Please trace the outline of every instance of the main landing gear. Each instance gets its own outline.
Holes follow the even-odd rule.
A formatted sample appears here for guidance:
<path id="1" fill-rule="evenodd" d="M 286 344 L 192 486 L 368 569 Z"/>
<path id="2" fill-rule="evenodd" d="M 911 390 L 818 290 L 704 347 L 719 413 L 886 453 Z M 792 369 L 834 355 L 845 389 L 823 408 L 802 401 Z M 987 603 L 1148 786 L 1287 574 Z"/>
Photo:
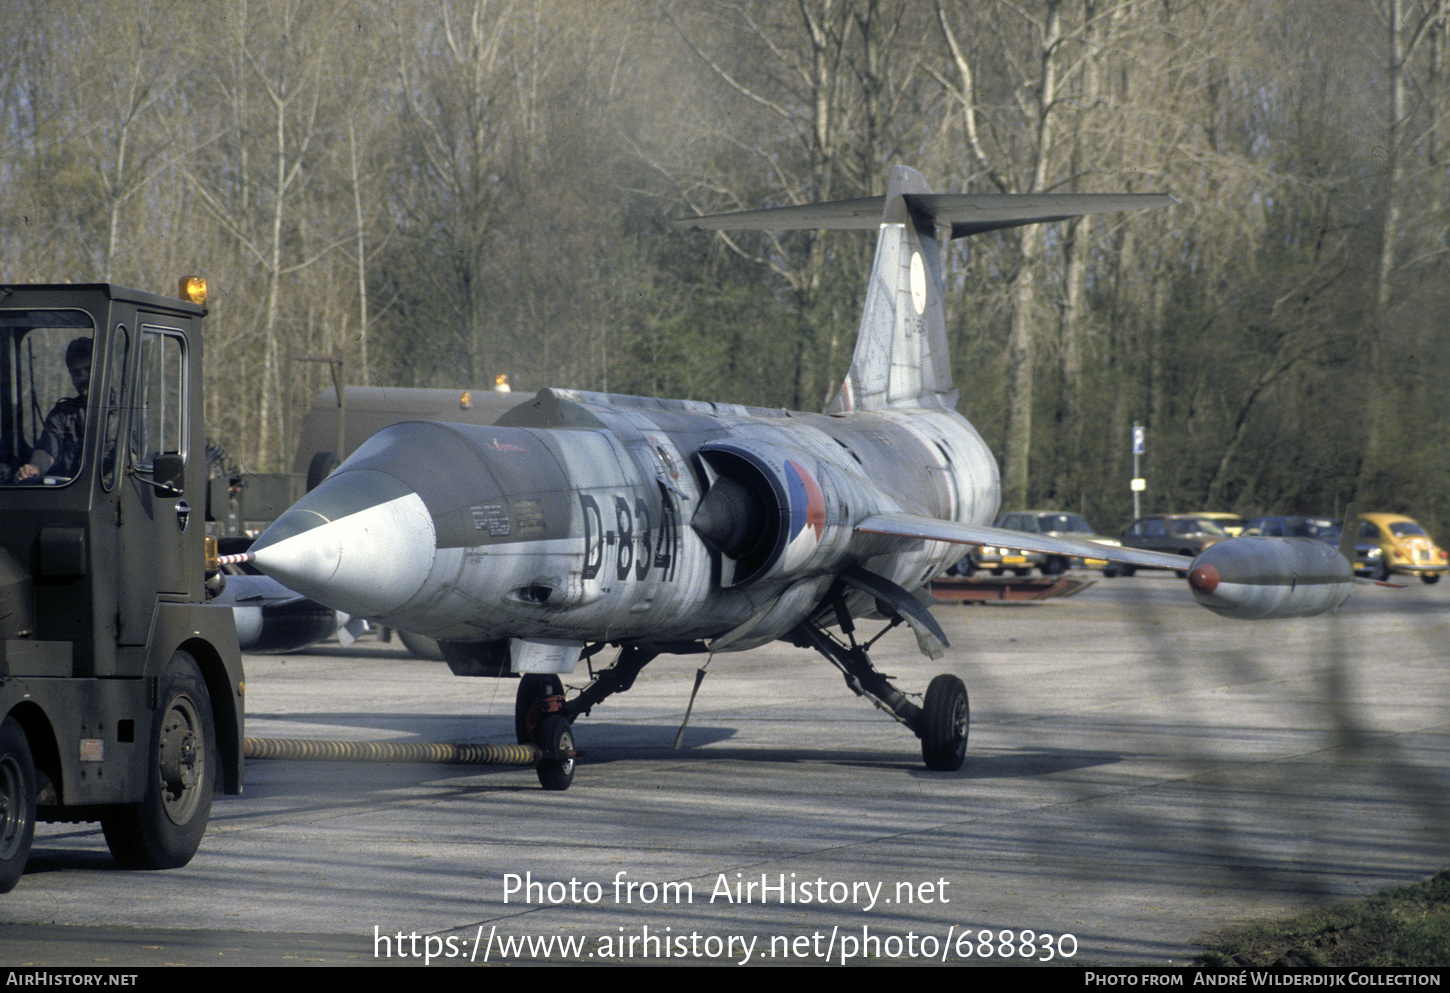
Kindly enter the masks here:
<path id="1" fill-rule="evenodd" d="M 556 674 L 526 674 L 521 677 L 516 696 L 515 717 L 516 740 L 521 744 L 535 743 L 542 754 L 537 770 L 541 785 L 546 790 L 566 790 L 572 782 L 576 757 L 581 753 L 575 749 L 571 726 L 576 717 L 589 713 L 593 707 L 611 695 L 628 690 L 643 667 L 656 657 L 659 652 L 635 645 L 622 648 L 619 656 L 611 666 L 599 672 L 587 687 L 573 700 L 565 701 L 562 683 Z"/>
<path id="2" fill-rule="evenodd" d="M 789 637 L 798 645 L 815 649 L 839 669 L 853 692 L 866 698 L 911 730 L 921 741 L 923 759 L 927 768 L 933 771 L 957 771 L 965 760 L 970 716 L 968 694 L 962 681 L 953 674 L 941 674 L 933 679 L 920 706 L 914 703 L 875 668 L 867 652 L 876 639 L 859 646 L 853 636 L 854 624 L 843 609 L 838 611 L 838 621 L 847 640 L 844 644 L 810 620 L 796 627 Z M 892 621 L 880 634 L 897 625 L 899 618 Z"/>

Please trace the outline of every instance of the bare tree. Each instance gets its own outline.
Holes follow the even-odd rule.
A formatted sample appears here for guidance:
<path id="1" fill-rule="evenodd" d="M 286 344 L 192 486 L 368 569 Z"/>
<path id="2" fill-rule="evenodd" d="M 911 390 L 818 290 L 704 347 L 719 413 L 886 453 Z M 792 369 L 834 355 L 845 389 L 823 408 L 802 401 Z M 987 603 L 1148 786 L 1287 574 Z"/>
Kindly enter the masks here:
<path id="1" fill-rule="evenodd" d="M 714 181 L 715 191 L 698 186 L 691 192 L 702 210 L 716 210 L 758 205 L 759 176 L 768 176 L 793 204 L 839 199 L 879 192 L 889 158 L 900 145 L 897 115 L 917 81 L 912 50 L 920 25 L 910 4 L 880 0 L 800 0 L 793 6 L 748 2 L 725 4 L 691 18 L 682 9 L 671 16 L 686 43 L 721 86 L 758 110 L 773 129 L 745 140 L 747 180 Z M 735 253 L 775 272 L 791 288 L 797 313 L 791 405 L 809 408 L 823 404 L 837 384 L 832 379 L 842 346 L 840 331 L 854 320 L 857 298 L 842 277 L 858 280 L 862 255 L 831 234 L 803 233 L 765 239 L 758 247 L 743 239 L 720 236 Z M 851 263 L 832 271 L 832 260 L 843 258 Z"/>
<path id="2" fill-rule="evenodd" d="M 999 16 L 969 27 L 958 22 L 961 12 L 936 4 L 937 23 L 950 55 L 950 73 L 937 75 L 956 103 L 967 148 L 980 174 L 1001 193 L 1043 193 L 1066 165 L 1065 149 L 1059 146 L 1061 86 L 1067 52 L 1064 42 L 1063 0 L 1046 0 L 1035 8 L 1000 5 L 992 12 Z M 1003 497 L 1007 507 L 1027 504 L 1035 395 L 1034 379 L 1037 345 L 1047 326 L 1039 283 L 1044 237 L 1043 226 L 1030 225 L 1015 232 L 1016 258 L 1011 283 L 1011 326 L 1007 346 L 1007 415 Z M 1015 138 L 1007 148 L 989 149 L 984 140 L 985 123 L 977 68 L 962 40 L 964 30 L 989 32 L 1002 41 L 1001 61 L 1022 73 L 1012 86 L 1011 121 L 994 123 L 998 134 L 1009 131 Z"/>
<path id="3" fill-rule="evenodd" d="M 418 156 L 415 174 L 428 195 L 426 201 L 414 200 L 415 208 L 426 211 L 428 225 L 414 224 L 415 237 L 444 239 L 448 250 L 438 256 L 451 259 L 450 282 L 458 286 L 456 307 L 463 337 L 468 382 L 479 383 L 496 372 L 491 330 L 490 303 L 485 276 L 489 264 L 501 174 L 508 161 L 507 146 L 515 119 L 511 112 L 515 67 L 508 57 L 515 11 L 512 4 L 486 0 L 457 3 L 444 1 L 430 7 L 430 16 L 411 19 L 405 25 L 418 33 L 399 37 L 397 70 L 407 111 L 408 149 Z"/>
<path id="4" fill-rule="evenodd" d="M 231 161 L 225 167 L 215 159 L 200 161 L 189 171 L 192 189 L 232 238 L 246 265 L 259 271 L 264 288 L 256 322 L 261 339 L 261 366 L 252 382 L 258 417 L 255 456 L 261 466 L 276 466 L 285 454 L 287 392 L 282 375 L 290 336 L 284 325 L 284 280 L 309 267 L 336 247 L 335 241 L 318 242 L 305 237 L 307 214 L 301 203 L 329 127 L 323 118 L 336 91 L 337 19 L 350 5 L 344 0 L 328 4 L 306 0 L 274 0 L 270 3 L 234 5 L 228 9 L 225 32 L 218 37 L 217 70 L 210 80 L 230 128 L 225 137 L 208 147 Z"/>
<path id="5" fill-rule="evenodd" d="M 1374 282 L 1377 319 L 1370 327 L 1370 370 L 1373 384 L 1368 396 L 1368 427 L 1361 481 L 1373 486 L 1377 477 L 1387 471 L 1390 424 L 1394 415 L 1387 386 L 1386 329 L 1398 309 L 1396 272 L 1401 265 L 1404 216 L 1411 201 L 1420 201 L 1424 193 L 1411 182 L 1416 146 L 1427 132 L 1430 137 L 1430 156 L 1437 154 L 1433 144 L 1445 96 L 1443 83 L 1437 86 L 1439 43 L 1445 31 L 1446 7 L 1444 0 L 1379 0 L 1372 5 L 1380 21 L 1385 39 L 1384 62 L 1388 93 L 1382 149 L 1384 177 L 1379 253 Z M 1444 177 L 1432 181 L 1431 201 L 1443 190 Z M 1420 96 L 1412 104 L 1412 92 Z"/>

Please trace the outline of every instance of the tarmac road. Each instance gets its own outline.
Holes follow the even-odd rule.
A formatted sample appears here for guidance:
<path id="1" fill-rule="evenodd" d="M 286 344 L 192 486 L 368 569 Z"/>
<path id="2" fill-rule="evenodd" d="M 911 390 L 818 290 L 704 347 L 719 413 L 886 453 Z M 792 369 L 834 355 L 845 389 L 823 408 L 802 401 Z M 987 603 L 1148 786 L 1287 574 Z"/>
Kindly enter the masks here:
<path id="1" fill-rule="evenodd" d="M 252 761 L 244 797 L 218 797 L 203 848 L 187 868 L 150 874 L 117 870 L 95 825 L 41 825 L 27 877 L 0 902 L 0 960 L 13 965 L 405 964 L 504 961 L 899 962 L 1037 960 L 1090 964 L 1187 963 L 1204 931 L 1424 878 L 1450 862 L 1450 681 L 1446 660 L 1450 586 L 1363 589 L 1334 617 L 1242 623 L 1194 607 L 1179 581 L 1152 575 L 1099 582 L 1080 596 L 1046 603 L 936 608 L 954 648 L 940 664 L 918 657 L 912 637 L 893 631 L 875 649 L 879 666 L 917 693 L 942 669 L 962 675 L 973 697 L 969 762 L 958 774 L 926 773 L 912 735 L 849 693 L 827 662 L 783 645 L 712 661 L 680 751 L 671 748 L 701 657 L 657 659 L 628 695 L 613 698 L 575 726 L 586 757 L 569 792 L 543 793 L 530 769 Z M 366 640 L 349 651 L 247 659 L 251 736 L 510 742 L 513 682 L 452 678 L 443 667 Z"/>

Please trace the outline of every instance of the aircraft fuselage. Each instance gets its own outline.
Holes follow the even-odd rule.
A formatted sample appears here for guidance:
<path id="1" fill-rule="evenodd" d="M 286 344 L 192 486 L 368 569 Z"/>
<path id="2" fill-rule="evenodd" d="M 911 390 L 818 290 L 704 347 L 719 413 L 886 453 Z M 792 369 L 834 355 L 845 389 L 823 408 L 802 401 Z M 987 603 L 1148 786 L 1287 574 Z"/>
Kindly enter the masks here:
<path id="1" fill-rule="evenodd" d="M 552 390 L 512 411 L 493 426 L 406 421 L 378 432 L 275 526 L 253 551 L 287 586 L 379 623 L 450 641 L 549 639 L 584 642 L 705 642 L 715 650 L 745 649 L 779 637 L 818 609 L 839 572 L 856 564 L 915 592 L 961 552 L 944 541 L 903 543 L 855 533 L 855 524 L 874 514 L 901 512 L 978 524 L 990 522 L 998 507 L 997 463 L 969 422 L 953 411 L 914 409 L 823 415 Z M 857 592 L 852 614 L 874 613 Z"/>

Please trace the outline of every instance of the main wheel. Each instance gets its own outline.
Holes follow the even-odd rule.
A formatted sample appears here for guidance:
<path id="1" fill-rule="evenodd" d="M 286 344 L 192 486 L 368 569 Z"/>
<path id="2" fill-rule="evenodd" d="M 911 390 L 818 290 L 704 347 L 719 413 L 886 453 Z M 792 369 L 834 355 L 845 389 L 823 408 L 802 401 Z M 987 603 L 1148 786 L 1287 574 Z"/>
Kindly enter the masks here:
<path id="1" fill-rule="evenodd" d="M 117 860 L 130 867 L 155 869 L 176 868 L 188 863 L 198 848 L 208 823 L 216 771 L 216 754 L 212 709 L 204 680 L 193 658 L 187 652 L 177 651 L 162 676 L 161 705 L 155 713 L 150 737 L 147 782 L 142 802 L 117 807 L 101 819 L 106 841 Z"/>
<path id="2" fill-rule="evenodd" d="M 1437 583 L 1440 578 L 1441 573 L 1423 573 L 1420 578 L 1424 584 L 1431 585 Z"/>
<path id="3" fill-rule="evenodd" d="M 543 752 L 554 753 L 574 750 L 574 743 L 571 727 L 567 719 L 557 713 L 545 718 L 538 728 L 537 745 Z M 541 759 L 537 767 L 538 778 L 543 789 L 551 791 L 565 791 L 572 783 L 575 761 L 573 757 Z"/>
<path id="4" fill-rule="evenodd" d="M 0 725 L 0 894 L 11 891 L 22 876 L 31 847 L 36 820 L 37 779 L 28 739 L 18 722 L 7 716 Z"/>
<path id="5" fill-rule="evenodd" d="M 530 715 L 535 703 L 545 697 L 563 695 L 562 682 L 556 674 L 524 674 L 520 678 L 515 705 L 515 726 L 517 743 L 526 744 L 535 740 L 536 732 L 543 722 L 543 715 L 537 715 L 530 722 Z"/>
<path id="6" fill-rule="evenodd" d="M 957 676 L 942 673 L 934 678 L 927 689 L 923 705 L 921 738 L 923 759 L 928 769 L 935 771 L 956 771 L 963 764 L 967 746 L 969 723 L 969 701 L 965 686 Z"/>

